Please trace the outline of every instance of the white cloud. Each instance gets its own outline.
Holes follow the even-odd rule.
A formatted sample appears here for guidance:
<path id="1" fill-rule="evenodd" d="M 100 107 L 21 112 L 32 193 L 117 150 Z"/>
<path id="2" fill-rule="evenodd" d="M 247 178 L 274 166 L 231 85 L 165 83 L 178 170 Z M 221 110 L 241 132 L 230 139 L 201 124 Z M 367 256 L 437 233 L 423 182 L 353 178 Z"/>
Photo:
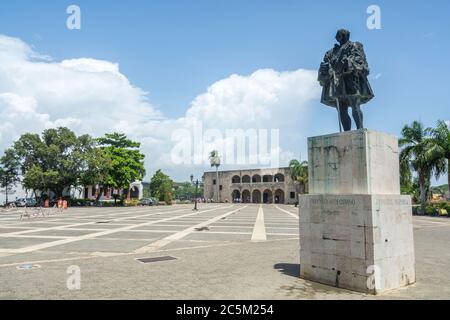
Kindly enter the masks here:
<path id="1" fill-rule="evenodd" d="M 195 121 L 202 123 L 205 130 L 213 128 L 223 133 L 228 129 L 280 129 L 281 141 L 280 152 L 283 165 L 300 149 L 297 145 L 304 136 L 303 126 L 308 122 L 308 103 L 319 98 L 320 89 L 316 81 L 316 71 L 302 70 L 279 72 L 269 69 L 258 70 L 250 75 L 232 75 L 211 85 L 205 92 L 197 96 L 188 107 L 185 115 L 175 119 L 165 118 L 161 111 L 154 107 L 143 90 L 132 85 L 120 71 L 119 64 L 88 58 L 73 59 L 56 62 L 47 56 L 39 54 L 29 45 L 18 39 L 0 35 L 0 128 L 0 149 L 4 149 L 25 132 L 40 132 L 47 127 L 67 126 L 79 134 L 85 133 L 100 136 L 107 132 L 120 131 L 141 142 L 146 158 L 147 171 L 151 174 L 156 168 L 163 168 L 180 180 L 189 176 L 191 167 L 173 165 L 170 154 L 175 142 L 171 141 L 172 131 L 182 128 L 190 129 Z M 206 166 L 197 169 L 202 171 Z"/>

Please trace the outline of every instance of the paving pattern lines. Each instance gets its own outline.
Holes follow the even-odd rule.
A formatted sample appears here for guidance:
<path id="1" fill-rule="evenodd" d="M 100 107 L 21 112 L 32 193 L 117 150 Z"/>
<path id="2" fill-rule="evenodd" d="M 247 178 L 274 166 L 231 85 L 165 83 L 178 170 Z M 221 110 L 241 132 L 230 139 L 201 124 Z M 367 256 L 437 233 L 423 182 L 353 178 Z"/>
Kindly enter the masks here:
<path id="1" fill-rule="evenodd" d="M 96 238 L 102 236 L 116 233 L 118 232 L 131 230 L 135 228 L 152 225 L 161 222 L 165 222 L 175 220 L 184 217 L 196 215 L 200 213 L 210 212 L 224 208 L 230 208 L 228 207 L 219 206 L 214 208 L 202 211 L 191 213 L 179 215 L 172 217 L 155 220 L 142 223 L 103 231 L 75 237 L 62 239 L 57 241 L 47 242 L 39 244 L 18 249 L 0 249 L 0 253 L 24 253 L 31 252 L 65 244 L 71 243 L 83 240 Z M 56 227 L 44 228 L 44 230 L 51 230 L 69 228 L 69 226 L 65 226 L 63 227 Z M 23 235 L 24 232 L 15 233 L 2 235 L 0 237 L 5 237 L 19 235 Z M 163 214 L 174 213 L 186 210 L 180 209 L 179 210 L 167 211 L 162 212 Z M 162 214 L 161 213 L 153 213 L 145 215 L 144 216 L 149 216 L 158 214 Z M 77 224 L 69 225 L 76 227 L 76 226 L 85 225 L 85 223 L 81 224 Z M 29 233 L 34 230 L 29 230 L 28 234 Z M 141 214 L 140 217 L 143 217 Z"/>
<path id="2" fill-rule="evenodd" d="M 156 241 L 148 245 L 138 249 L 133 252 L 140 254 L 152 252 L 158 250 L 167 245 L 173 242 L 181 239 L 194 232 L 199 229 L 204 228 L 216 222 L 237 212 L 246 208 L 248 206 L 244 206 L 228 212 L 222 215 L 214 217 L 206 221 L 190 227 L 176 233 L 165 238 Z"/>

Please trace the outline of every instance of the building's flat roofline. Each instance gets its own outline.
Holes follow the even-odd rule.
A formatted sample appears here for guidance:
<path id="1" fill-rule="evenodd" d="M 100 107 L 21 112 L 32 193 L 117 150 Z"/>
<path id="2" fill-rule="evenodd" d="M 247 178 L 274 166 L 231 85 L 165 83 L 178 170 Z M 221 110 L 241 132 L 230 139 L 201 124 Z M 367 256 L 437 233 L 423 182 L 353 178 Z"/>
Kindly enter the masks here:
<path id="1" fill-rule="evenodd" d="M 274 170 L 289 169 L 289 167 L 281 167 L 277 168 L 267 168 L 249 169 L 242 169 L 228 170 L 224 170 L 220 171 L 219 169 L 219 173 L 231 172 L 248 171 L 261 171 L 265 170 L 269 171 L 270 170 Z M 216 173 L 216 171 L 205 171 L 204 174 L 211 173 Z"/>

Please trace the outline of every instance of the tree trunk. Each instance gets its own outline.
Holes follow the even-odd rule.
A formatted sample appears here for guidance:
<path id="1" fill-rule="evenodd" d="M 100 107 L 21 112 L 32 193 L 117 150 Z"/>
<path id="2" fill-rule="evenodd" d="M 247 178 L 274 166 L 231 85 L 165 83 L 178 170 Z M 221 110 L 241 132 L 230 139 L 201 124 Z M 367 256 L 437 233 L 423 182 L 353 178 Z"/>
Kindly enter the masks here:
<path id="1" fill-rule="evenodd" d="M 104 191 L 104 189 L 105 188 L 101 187 L 100 186 L 99 191 L 96 198 L 95 202 L 97 203 L 99 202 L 102 195 Z"/>
<path id="2" fill-rule="evenodd" d="M 57 197 L 57 199 L 59 199 L 63 197 L 64 187 L 58 187 L 56 190 L 55 194 Z"/>
<path id="3" fill-rule="evenodd" d="M 426 191 L 425 178 L 421 175 L 423 174 L 419 174 L 419 180 L 420 198 L 420 214 L 423 215 L 425 214 L 426 200 Z"/>
<path id="4" fill-rule="evenodd" d="M 8 205 L 8 201 L 9 203 L 8 198 L 8 184 L 5 189 L 5 195 L 6 205 Z"/>
<path id="5" fill-rule="evenodd" d="M 299 195 L 300 195 L 302 191 L 301 190 L 301 183 L 297 182 L 295 183 L 296 191 L 296 201 L 295 206 L 298 207 L 299 205 Z"/>
<path id="6" fill-rule="evenodd" d="M 449 198 L 450 196 L 450 158 L 448 158 L 447 161 L 448 169 L 447 174 L 448 172 L 448 188 Z"/>

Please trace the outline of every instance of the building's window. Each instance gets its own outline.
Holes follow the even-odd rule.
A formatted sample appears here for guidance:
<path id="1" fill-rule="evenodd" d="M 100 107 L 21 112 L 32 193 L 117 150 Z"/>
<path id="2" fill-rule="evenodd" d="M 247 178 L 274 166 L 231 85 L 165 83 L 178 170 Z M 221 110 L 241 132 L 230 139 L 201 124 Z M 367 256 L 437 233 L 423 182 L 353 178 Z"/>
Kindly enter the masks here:
<path id="1" fill-rule="evenodd" d="M 291 199 L 295 199 L 295 192 L 290 192 L 290 197 Z"/>
<path id="2" fill-rule="evenodd" d="M 216 180 L 214 179 L 213 181 L 213 185 L 216 185 Z"/>
<path id="3" fill-rule="evenodd" d="M 220 192 L 221 190 L 222 192 L 223 187 L 221 184 L 219 187 Z"/>

